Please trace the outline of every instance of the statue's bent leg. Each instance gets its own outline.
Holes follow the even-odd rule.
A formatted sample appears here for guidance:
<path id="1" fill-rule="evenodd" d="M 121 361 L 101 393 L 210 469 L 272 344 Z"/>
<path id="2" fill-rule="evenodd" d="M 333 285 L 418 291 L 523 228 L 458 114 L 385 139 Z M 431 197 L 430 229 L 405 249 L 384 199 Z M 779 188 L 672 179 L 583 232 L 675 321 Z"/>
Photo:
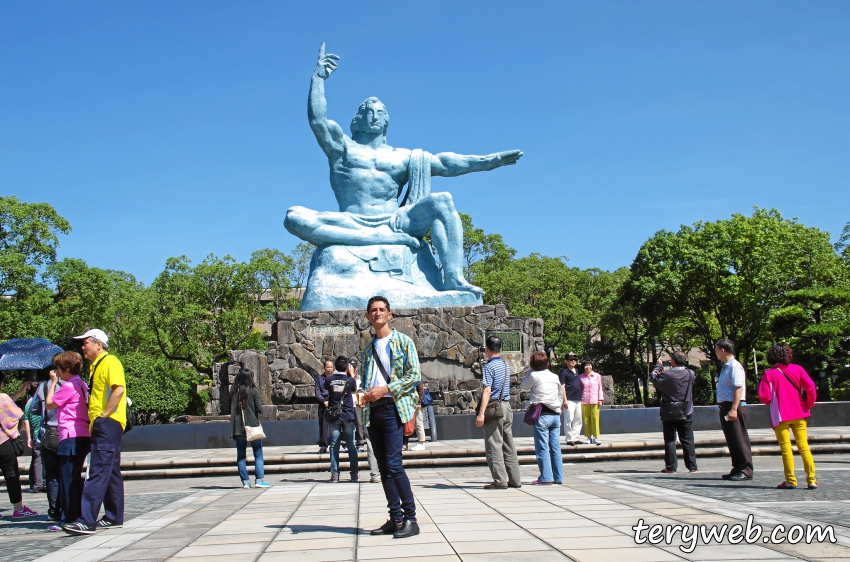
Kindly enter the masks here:
<path id="1" fill-rule="evenodd" d="M 483 290 L 469 283 L 463 276 L 463 237 L 462 224 L 449 193 L 434 193 L 409 207 L 404 207 L 406 217 L 400 224 L 402 230 L 417 238 L 424 237 L 430 229 L 432 240 L 439 254 L 443 268 L 444 286 L 445 290 L 458 290 L 471 292 L 479 296 L 483 296 Z"/>
<path id="2" fill-rule="evenodd" d="M 347 212 L 319 212 L 298 206 L 288 209 L 285 219 L 284 226 L 289 232 L 316 246 L 332 244 L 357 246 L 387 244 L 396 245 L 400 244 L 419 248 L 419 241 L 405 233 L 394 231 L 389 225 L 390 216 L 384 221 L 376 221 L 375 226 L 364 226 L 353 219 Z"/>

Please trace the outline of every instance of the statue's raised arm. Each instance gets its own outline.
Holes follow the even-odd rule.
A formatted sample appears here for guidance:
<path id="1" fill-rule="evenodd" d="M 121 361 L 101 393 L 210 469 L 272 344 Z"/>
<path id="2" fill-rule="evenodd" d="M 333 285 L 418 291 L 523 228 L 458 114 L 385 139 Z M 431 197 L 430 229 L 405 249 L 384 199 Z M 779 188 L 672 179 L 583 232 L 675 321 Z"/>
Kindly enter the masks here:
<path id="1" fill-rule="evenodd" d="M 338 124 L 327 118 L 327 103 L 324 91 L 324 81 L 337 69 L 339 57 L 333 54 L 325 54 L 325 45 L 323 41 L 320 47 L 318 62 L 312 77 L 308 101 L 308 117 L 312 131 L 325 154 L 330 158 L 341 153 L 344 148 L 344 133 Z"/>

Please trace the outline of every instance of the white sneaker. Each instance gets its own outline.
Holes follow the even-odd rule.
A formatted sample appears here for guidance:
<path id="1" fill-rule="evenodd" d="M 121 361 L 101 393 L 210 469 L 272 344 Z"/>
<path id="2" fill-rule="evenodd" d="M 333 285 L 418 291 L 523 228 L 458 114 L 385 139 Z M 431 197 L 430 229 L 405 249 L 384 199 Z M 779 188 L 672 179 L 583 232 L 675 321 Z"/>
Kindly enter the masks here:
<path id="1" fill-rule="evenodd" d="M 251 488 L 250 483 L 243 483 L 242 489 L 249 489 Z"/>
<path id="2" fill-rule="evenodd" d="M 424 444 L 416 444 L 408 448 L 411 451 L 424 451 L 426 448 Z"/>

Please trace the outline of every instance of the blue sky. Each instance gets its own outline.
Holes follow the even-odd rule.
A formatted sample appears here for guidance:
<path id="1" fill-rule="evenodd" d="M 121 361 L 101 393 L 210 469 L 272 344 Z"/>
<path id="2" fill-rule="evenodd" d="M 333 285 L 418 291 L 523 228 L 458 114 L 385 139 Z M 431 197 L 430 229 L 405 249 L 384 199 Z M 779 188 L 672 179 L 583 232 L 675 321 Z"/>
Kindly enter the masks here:
<path id="1" fill-rule="evenodd" d="M 769 206 L 837 236 L 850 217 L 850 3 L 844 2 L 383 2 L 40 2 L 0 2 L 0 193 L 52 204 L 75 228 L 61 243 L 60 256 L 82 257 L 92 266 L 125 270 L 150 283 L 169 257 L 185 254 L 197 262 L 209 253 L 247 259 L 253 250 L 272 246 L 288 252 L 298 241 L 281 225 L 288 206 L 335 210 L 326 161 L 307 125 L 306 96 L 320 41 L 342 61 L 327 85 L 329 115 L 346 129 L 361 100 L 373 94 L 383 99 L 391 116 L 390 145 L 474 154 L 519 148 L 526 154 L 517 166 L 455 178 L 435 178 L 431 189 L 451 192 L 458 210 L 472 215 L 476 226 L 501 234 L 518 252 L 568 256 L 573 266 L 610 269 L 629 265 L 641 243 L 656 231 Z"/>

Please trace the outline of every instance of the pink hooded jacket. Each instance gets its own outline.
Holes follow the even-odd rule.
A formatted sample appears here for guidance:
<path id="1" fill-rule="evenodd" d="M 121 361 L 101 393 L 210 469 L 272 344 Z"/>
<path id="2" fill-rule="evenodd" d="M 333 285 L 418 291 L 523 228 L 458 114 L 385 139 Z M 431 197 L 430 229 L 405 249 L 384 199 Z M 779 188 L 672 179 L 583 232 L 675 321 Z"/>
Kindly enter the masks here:
<path id="1" fill-rule="evenodd" d="M 810 416 L 810 408 L 814 405 L 816 398 L 816 388 L 812 380 L 802 366 L 793 364 L 779 365 L 793 382 L 793 385 L 777 367 L 766 370 L 759 384 L 759 399 L 764 404 L 770 404 L 772 397 L 772 389 L 775 390 L 779 406 L 781 421 L 792 421 L 806 418 Z M 807 399 L 805 403 L 802 401 L 799 389 L 806 391 Z"/>
<path id="2" fill-rule="evenodd" d="M 581 404 L 597 404 L 603 402 L 604 396 L 601 380 L 601 375 L 593 371 L 590 375 L 582 372 L 579 377 L 582 392 L 581 399 Z"/>

